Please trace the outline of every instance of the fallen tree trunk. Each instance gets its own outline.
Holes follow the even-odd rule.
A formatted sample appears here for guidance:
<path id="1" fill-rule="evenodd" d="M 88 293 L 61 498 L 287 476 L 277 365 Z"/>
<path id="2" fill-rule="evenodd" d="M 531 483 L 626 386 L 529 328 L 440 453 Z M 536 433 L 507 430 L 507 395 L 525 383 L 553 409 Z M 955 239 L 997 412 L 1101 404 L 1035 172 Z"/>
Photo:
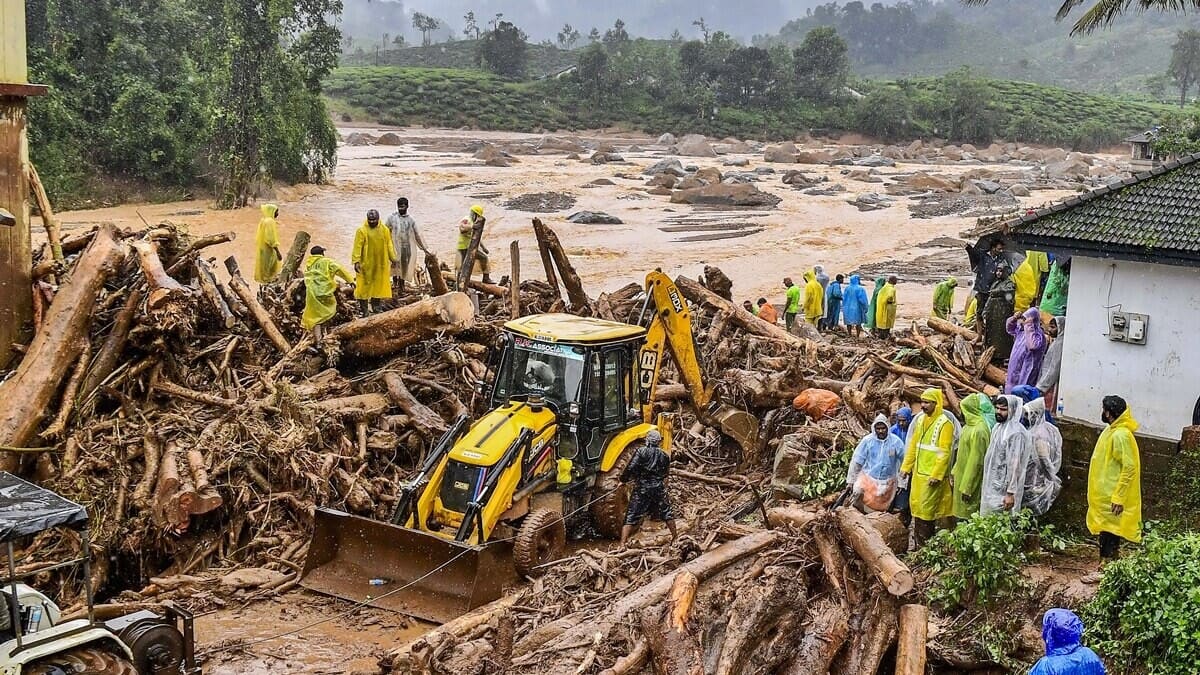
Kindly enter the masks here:
<path id="1" fill-rule="evenodd" d="M 472 226 L 472 235 L 458 270 L 456 289 L 461 292 L 466 290 L 474 269 L 486 219 L 481 218 Z"/>
<path id="2" fill-rule="evenodd" d="M 827 673 L 835 657 L 845 642 L 849 634 L 849 613 L 842 601 L 825 599 L 813 607 L 807 631 L 796 648 L 793 658 L 778 672 L 784 675 L 807 675 Z"/>
<path id="3" fill-rule="evenodd" d="M 680 571 L 675 577 L 670 589 L 665 607 L 650 607 L 643 611 L 642 626 L 651 654 L 651 662 L 657 675 L 704 675 L 702 653 L 698 636 L 689 625 L 688 619 L 693 605 L 699 582 L 695 575 L 687 571 Z"/>
<path id="4" fill-rule="evenodd" d="M 474 305 L 464 293 L 455 292 L 427 299 L 364 318 L 353 320 L 334 329 L 329 335 L 340 340 L 345 353 L 354 356 L 377 357 L 390 355 L 408 346 L 428 339 L 442 332 L 457 333 L 471 326 L 474 318 Z"/>
<path id="5" fill-rule="evenodd" d="M 800 329 L 804 334 L 803 338 L 788 332 L 785 328 L 766 321 L 714 293 L 696 281 L 684 276 L 678 276 L 675 280 L 676 285 L 684 296 L 691 302 L 707 306 L 715 310 L 727 312 L 732 323 L 751 334 L 780 341 L 795 347 L 805 348 L 823 339 L 811 325 L 806 324 Z"/>
<path id="6" fill-rule="evenodd" d="M 800 369 L 793 368 L 785 371 L 764 372 L 756 370 L 730 369 L 722 372 L 719 379 L 724 389 L 732 399 L 748 401 L 752 407 L 773 408 L 790 404 L 800 392 L 809 387 L 810 383 Z"/>
<path id="7" fill-rule="evenodd" d="M 199 259 L 198 252 L 208 247 L 233 241 L 236 237 L 236 232 L 229 231 L 195 238 L 182 250 L 177 254 L 175 259 L 166 270 L 168 275 L 174 275 L 185 269 L 192 260 Z"/>
<path id="8" fill-rule="evenodd" d="M 0 407 L 0 446 L 27 447 L 50 407 L 50 401 L 66 378 L 68 370 L 78 359 L 91 314 L 103 284 L 124 259 L 125 248 L 115 240 L 113 226 L 104 225 L 76 263 L 69 278 L 59 289 L 57 296 L 44 317 L 42 329 L 38 332 L 12 377 L 0 385 L 0 399 L 7 403 Z M 17 467 L 18 455 L 4 451 L 0 456 L 0 470 L 13 471 Z"/>
<path id="9" fill-rule="evenodd" d="M 535 235 L 539 250 L 539 254 L 544 270 L 547 283 L 552 290 L 555 300 L 561 300 L 562 296 L 557 275 L 554 268 L 554 262 L 550 251 L 541 237 L 536 237 L 536 228 Z"/>
<path id="10" fill-rule="evenodd" d="M 589 305 L 589 299 L 583 288 L 582 282 L 569 257 L 563 248 L 555 232 L 538 218 L 534 218 L 532 222 L 534 231 L 540 246 L 549 251 L 567 292 L 567 297 L 570 308 L 577 311 Z"/>
<path id="11" fill-rule="evenodd" d="M 800 575 L 792 568 L 778 567 L 768 569 L 761 583 L 755 583 L 751 589 L 747 583 L 739 587 L 727 620 L 718 659 L 713 672 L 717 675 L 737 675 L 746 671 L 752 653 L 760 647 L 764 635 L 768 635 L 779 621 L 791 611 L 802 616 L 807 606 L 807 590 Z"/>
<path id="12" fill-rule="evenodd" d="M 894 554 L 878 531 L 872 527 L 862 514 L 853 508 L 841 507 L 834 512 L 834 517 L 842 537 L 868 566 L 888 592 L 896 596 L 902 596 L 911 590 L 914 582 L 912 573 L 906 565 Z"/>
<path id="13" fill-rule="evenodd" d="M 237 323 L 237 319 L 219 290 L 219 284 L 208 263 L 202 259 L 196 259 L 195 264 L 198 279 L 202 294 L 211 306 L 221 318 L 221 322 L 226 329 L 232 329 Z"/>
<path id="14" fill-rule="evenodd" d="M 424 258 L 424 263 L 433 293 L 435 297 L 444 295 L 448 293 L 449 289 L 442 275 L 440 262 L 435 253 L 430 252 L 426 252 Z"/>
<path id="15" fill-rule="evenodd" d="M 91 357 L 91 346 L 85 335 L 81 349 L 81 354 L 61 397 L 58 412 L 52 423 L 39 435 L 43 438 L 50 439 L 61 437 L 75 404 L 81 381 L 89 365 Z"/>
<path id="16" fill-rule="evenodd" d="M 515 240 L 510 243 L 510 276 L 508 290 L 508 295 L 510 314 L 510 319 L 515 320 L 521 317 L 520 296 L 520 257 L 519 242 Z"/>
<path id="17" fill-rule="evenodd" d="M 51 250 L 51 257 L 56 262 L 61 263 L 65 261 L 60 225 L 52 210 L 51 203 L 34 165 L 27 161 L 26 166 L 30 187 L 39 211 Z"/>
<path id="18" fill-rule="evenodd" d="M 418 431 L 427 430 L 423 435 L 427 437 L 436 437 L 444 434 L 448 426 L 442 417 L 416 399 L 408 389 L 400 375 L 393 372 L 383 374 L 383 379 L 387 388 L 390 401 L 404 413 L 410 417 Z"/>
<path id="19" fill-rule="evenodd" d="M 365 394 L 355 395 L 342 398 L 329 399 L 308 403 L 312 409 L 334 415 L 345 419 L 360 420 L 372 418 L 384 413 L 388 408 L 388 399 L 384 395 L 376 393 L 369 393 Z"/>
<path id="20" fill-rule="evenodd" d="M 930 316 L 926 320 L 928 326 L 932 329 L 943 334 L 952 336 L 959 335 L 971 342 L 974 342 L 979 339 L 979 334 L 972 330 L 937 317 Z"/>
<path id="21" fill-rule="evenodd" d="M 908 604 L 900 608 L 899 633 L 896 660 L 896 675 L 925 675 L 927 656 L 926 652 L 928 617 L 928 610 L 926 606 L 917 604 Z"/>
<path id="22" fill-rule="evenodd" d="M 304 259 L 311 237 L 309 233 L 303 230 L 297 231 L 287 254 L 284 259 L 279 276 L 272 282 L 285 286 L 294 278 L 302 260 Z"/>
<path id="23" fill-rule="evenodd" d="M 148 298 L 148 307 L 153 310 L 161 308 L 171 301 L 187 292 L 183 285 L 170 276 L 165 270 L 157 252 L 157 246 L 153 241 L 145 240 L 138 240 L 131 244 L 138 256 L 139 265 L 145 277 L 150 292 Z"/>
<path id="24" fill-rule="evenodd" d="M 241 275 L 236 258 L 229 256 L 224 262 L 226 268 L 230 275 L 230 287 L 245 306 L 271 342 L 281 353 L 286 354 L 291 350 L 292 346 L 278 329 L 270 315 L 258 300 L 255 294 Z"/>

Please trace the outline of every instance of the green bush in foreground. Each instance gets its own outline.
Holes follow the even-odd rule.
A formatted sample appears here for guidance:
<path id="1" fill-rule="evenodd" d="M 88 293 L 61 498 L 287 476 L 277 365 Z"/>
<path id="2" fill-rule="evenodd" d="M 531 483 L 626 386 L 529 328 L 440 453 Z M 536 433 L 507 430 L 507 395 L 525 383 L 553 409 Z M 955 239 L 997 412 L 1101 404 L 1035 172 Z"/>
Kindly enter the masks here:
<path id="1" fill-rule="evenodd" d="M 1150 675 L 1194 675 L 1200 663 L 1200 533 L 1165 536 L 1151 532 L 1146 537 L 1143 548 L 1106 566 L 1097 596 L 1085 609 L 1083 617 L 1087 628 L 1087 643 L 1104 656 L 1111 672 L 1129 673 L 1144 672 Z"/>

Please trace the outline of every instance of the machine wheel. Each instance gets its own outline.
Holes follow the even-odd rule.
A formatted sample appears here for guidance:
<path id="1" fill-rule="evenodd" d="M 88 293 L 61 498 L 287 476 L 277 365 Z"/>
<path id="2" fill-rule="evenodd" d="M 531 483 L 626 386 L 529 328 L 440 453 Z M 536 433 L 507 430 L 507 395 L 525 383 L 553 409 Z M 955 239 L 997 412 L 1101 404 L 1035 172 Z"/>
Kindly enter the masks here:
<path id="1" fill-rule="evenodd" d="M 535 568 L 562 557 L 565 549 L 566 533 L 565 523 L 560 512 L 544 509 L 535 509 L 525 517 L 516 535 L 513 546 L 514 565 L 518 573 L 526 577 L 540 576 L 545 571 Z"/>
<path id="2" fill-rule="evenodd" d="M 593 501 L 590 512 L 598 532 L 605 538 L 615 540 L 620 538 L 630 498 L 631 489 L 628 485 L 621 482 L 621 475 L 640 445 L 635 444 L 626 447 L 619 456 L 610 470 L 599 473 L 593 488 Z"/>
<path id="3" fill-rule="evenodd" d="M 134 665 L 123 656 L 97 646 L 83 646 L 42 658 L 22 668 L 22 675 L 138 675 Z"/>

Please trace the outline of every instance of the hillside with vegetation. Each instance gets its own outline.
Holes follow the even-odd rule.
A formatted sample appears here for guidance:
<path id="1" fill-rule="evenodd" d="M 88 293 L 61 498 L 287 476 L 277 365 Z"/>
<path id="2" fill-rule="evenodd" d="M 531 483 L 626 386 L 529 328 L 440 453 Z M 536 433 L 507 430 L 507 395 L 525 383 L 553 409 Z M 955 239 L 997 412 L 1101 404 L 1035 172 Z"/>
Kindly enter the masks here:
<path id="1" fill-rule="evenodd" d="M 475 69 L 479 67 L 478 58 L 479 41 L 472 39 L 446 42 L 424 46 L 397 47 L 393 42 L 385 49 L 378 45 L 359 46 L 353 52 L 342 55 L 341 64 L 345 66 L 386 66 L 432 68 Z M 558 73 L 576 64 L 579 52 L 545 44 L 529 43 L 527 47 L 527 61 L 525 75 L 533 79 Z"/>

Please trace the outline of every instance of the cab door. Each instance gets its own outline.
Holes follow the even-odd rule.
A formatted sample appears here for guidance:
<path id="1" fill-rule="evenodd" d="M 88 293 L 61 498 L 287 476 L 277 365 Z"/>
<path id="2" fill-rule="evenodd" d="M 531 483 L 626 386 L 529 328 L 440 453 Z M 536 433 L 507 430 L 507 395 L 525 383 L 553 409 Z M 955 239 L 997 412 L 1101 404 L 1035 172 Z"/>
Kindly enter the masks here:
<path id="1" fill-rule="evenodd" d="M 587 390 L 587 408 L 585 412 L 586 434 L 581 440 L 585 441 L 585 457 L 590 464 L 600 460 L 612 435 L 639 421 L 633 401 L 634 391 L 632 384 L 632 349 L 627 343 L 603 348 L 593 353 L 589 362 Z"/>

